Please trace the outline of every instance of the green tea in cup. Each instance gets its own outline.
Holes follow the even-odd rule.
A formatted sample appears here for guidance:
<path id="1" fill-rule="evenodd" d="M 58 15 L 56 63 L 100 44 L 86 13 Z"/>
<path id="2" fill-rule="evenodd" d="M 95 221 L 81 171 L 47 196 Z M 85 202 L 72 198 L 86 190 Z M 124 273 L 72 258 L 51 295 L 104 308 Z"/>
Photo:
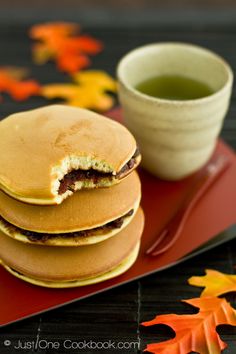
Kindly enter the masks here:
<path id="1" fill-rule="evenodd" d="M 209 96 L 214 92 L 212 88 L 204 82 L 183 76 L 177 75 L 160 75 L 145 80 L 139 83 L 135 88 L 142 93 L 154 97 L 163 99 L 174 100 L 188 100 L 197 99 Z"/>
<path id="2" fill-rule="evenodd" d="M 142 155 L 142 166 L 154 175 L 167 180 L 178 180 L 187 176 L 201 168 L 210 158 L 215 148 L 229 104 L 233 80 L 233 72 L 225 60 L 209 50 L 194 45 L 183 43 L 156 43 L 137 48 L 126 55 L 119 63 L 117 70 L 119 83 L 118 88 L 119 97 L 122 107 L 124 122 L 136 138 Z"/>

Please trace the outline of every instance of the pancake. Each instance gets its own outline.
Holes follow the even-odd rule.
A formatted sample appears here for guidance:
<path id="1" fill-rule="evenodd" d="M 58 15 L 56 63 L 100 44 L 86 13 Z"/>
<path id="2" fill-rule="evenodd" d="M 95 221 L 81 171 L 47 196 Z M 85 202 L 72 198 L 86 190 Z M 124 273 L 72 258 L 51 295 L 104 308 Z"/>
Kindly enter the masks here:
<path id="1" fill-rule="evenodd" d="M 59 204 L 76 190 L 87 188 L 108 187 L 118 183 L 136 168 L 141 159 L 134 137 L 123 125 L 88 110 L 60 105 L 53 105 L 11 115 L 0 122 L 0 187 L 8 194 L 17 199 L 34 204 Z"/>
<path id="2" fill-rule="evenodd" d="M 38 285 L 53 287 L 53 283 L 57 287 L 66 287 L 83 285 L 87 285 L 91 280 L 91 284 L 120 274 L 132 265 L 137 255 L 140 240 L 143 229 L 144 221 L 143 211 L 139 209 L 131 223 L 117 235 L 112 238 L 100 243 L 88 246 L 74 248 L 70 247 L 40 247 L 36 245 L 25 244 L 8 237 L 0 232 L 0 257 L 2 265 L 13 274 L 27 281 L 33 282 Z"/>
<path id="3" fill-rule="evenodd" d="M 117 266 L 111 270 L 97 276 L 86 279 L 80 280 L 55 282 L 51 281 L 44 281 L 26 276 L 15 271 L 13 269 L 2 263 L 2 266 L 10 273 L 16 277 L 29 283 L 40 286 L 50 288 L 69 288 L 78 287 L 95 284 L 104 281 L 114 278 L 124 273 L 133 265 L 137 258 L 140 246 L 140 242 L 138 242 L 134 249 L 131 252 L 128 257 L 124 260 Z M 0 263 L 1 265 L 1 260 Z"/>
<path id="4" fill-rule="evenodd" d="M 75 193 L 68 199 L 59 205 L 44 206 L 28 204 L 15 200 L 0 190 L 0 230 L 9 236 L 23 242 L 52 246 L 76 246 L 92 244 L 103 241 L 109 237 L 113 236 L 127 226 L 134 216 L 140 203 L 141 193 L 141 187 L 138 175 L 135 171 L 120 183 L 110 188 L 103 188 L 92 190 L 83 190 Z"/>

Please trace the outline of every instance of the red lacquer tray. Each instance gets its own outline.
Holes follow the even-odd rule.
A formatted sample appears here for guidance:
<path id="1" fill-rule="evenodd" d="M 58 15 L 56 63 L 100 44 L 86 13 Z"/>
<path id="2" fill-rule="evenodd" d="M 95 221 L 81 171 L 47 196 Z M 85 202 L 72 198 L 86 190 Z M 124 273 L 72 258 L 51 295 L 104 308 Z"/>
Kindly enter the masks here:
<path id="1" fill-rule="evenodd" d="M 199 202 L 191 214 L 180 237 L 174 246 L 165 253 L 156 257 L 146 256 L 145 251 L 165 223 L 180 205 L 191 184 L 193 176 L 179 182 L 167 182 L 159 180 L 140 169 L 140 175 L 142 182 L 142 205 L 145 213 L 146 221 L 139 257 L 134 266 L 126 273 L 114 279 L 98 284 L 72 289 L 47 289 L 28 284 L 14 277 L 0 267 L 0 326 L 2 326 L 80 299 L 91 296 L 111 288 L 128 282 L 173 265 L 189 256 L 190 252 L 196 251 L 199 247 L 214 239 L 217 234 L 228 228 L 236 222 L 236 157 L 233 151 L 223 142 L 219 142 L 217 146 L 218 151 L 228 156 L 232 162 L 230 167 Z M 116 110 L 110 115 L 115 119 L 120 119 L 120 111 Z M 221 238 L 220 242 L 225 240 Z"/>

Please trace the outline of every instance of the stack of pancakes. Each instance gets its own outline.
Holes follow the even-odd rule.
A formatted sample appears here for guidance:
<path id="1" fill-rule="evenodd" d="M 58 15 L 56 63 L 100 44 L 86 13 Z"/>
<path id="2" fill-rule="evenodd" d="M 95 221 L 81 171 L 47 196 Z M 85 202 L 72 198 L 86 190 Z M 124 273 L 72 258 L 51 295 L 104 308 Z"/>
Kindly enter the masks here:
<path id="1" fill-rule="evenodd" d="M 141 189 L 139 178 L 135 170 L 141 159 L 134 137 L 125 127 L 109 119 L 87 110 L 58 105 L 54 105 L 12 115 L 0 122 L 0 207 L 0 262 L 8 271 L 17 277 L 34 284 L 49 287 L 73 287 L 96 283 L 118 276 L 130 268 L 137 258 L 144 221 L 143 213 L 140 207 Z"/>

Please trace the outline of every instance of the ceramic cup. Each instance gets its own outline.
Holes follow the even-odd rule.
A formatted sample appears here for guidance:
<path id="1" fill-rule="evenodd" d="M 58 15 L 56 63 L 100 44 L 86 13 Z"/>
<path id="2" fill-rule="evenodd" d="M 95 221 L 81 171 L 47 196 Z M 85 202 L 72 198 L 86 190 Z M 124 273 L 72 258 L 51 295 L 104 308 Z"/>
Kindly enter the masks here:
<path id="1" fill-rule="evenodd" d="M 221 57 L 206 49 L 193 45 L 181 43 L 158 43 L 141 47 L 130 52 L 119 62 L 117 70 L 119 85 L 119 97 L 123 110 L 125 123 L 136 138 L 142 154 L 142 166 L 161 179 L 177 180 L 185 177 L 202 167 L 212 154 L 228 108 L 232 89 L 233 75 L 231 68 Z M 179 75 L 188 77 L 205 83 L 213 89 L 214 93 L 209 96 L 203 98 L 184 101 L 161 99 L 149 96 L 140 92 L 135 89 L 136 85 L 145 80 L 160 75 Z"/>

